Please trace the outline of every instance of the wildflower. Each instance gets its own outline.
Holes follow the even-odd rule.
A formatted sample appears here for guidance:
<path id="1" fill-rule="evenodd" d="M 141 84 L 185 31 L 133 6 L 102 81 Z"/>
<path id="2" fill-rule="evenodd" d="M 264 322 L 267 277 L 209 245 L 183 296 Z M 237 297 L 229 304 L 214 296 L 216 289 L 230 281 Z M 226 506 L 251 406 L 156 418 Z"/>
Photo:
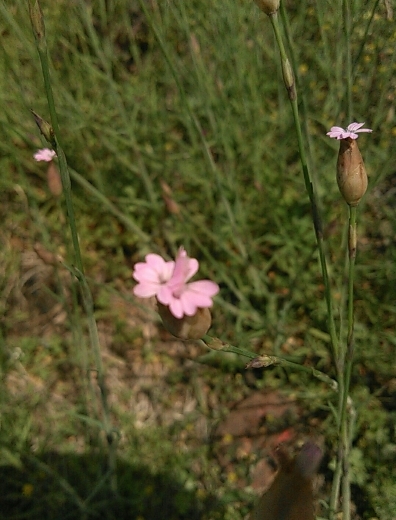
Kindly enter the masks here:
<path id="1" fill-rule="evenodd" d="M 358 205 L 360 200 L 367 190 L 368 180 L 364 162 L 357 143 L 358 134 L 362 132 L 372 132 L 372 129 L 366 129 L 360 128 L 366 123 L 358 123 L 354 122 L 349 125 L 346 130 L 340 127 L 335 126 L 325 135 L 340 140 L 340 147 L 337 162 L 337 182 L 340 191 L 347 204 L 353 207 Z"/>
<path id="2" fill-rule="evenodd" d="M 360 128 L 366 123 L 360 123 L 354 122 L 349 125 L 345 131 L 342 127 L 335 126 L 331 127 L 331 129 L 327 134 L 330 138 L 334 138 L 338 140 L 349 138 L 352 139 L 358 139 L 358 133 L 365 132 L 371 133 L 373 131 L 370 129 L 366 129 Z"/>
<path id="3" fill-rule="evenodd" d="M 52 161 L 55 156 L 56 158 L 56 152 L 53 150 L 46 148 L 42 149 L 39 149 L 33 156 L 35 160 L 39 162 L 42 161 L 48 162 Z"/>
<path id="4" fill-rule="evenodd" d="M 49 190 L 54 197 L 58 197 L 61 195 L 63 188 L 61 179 L 59 171 L 57 165 L 53 161 L 54 157 L 56 157 L 56 152 L 48 148 L 40 149 L 33 155 L 35 160 L 39 162 L 42 161 L 49 163 L 47 171 L 47 182 Z"/>
<path id="5" fill-rule="evenodd" d="M 175 261 L 166 261 L 160 256 L 156 254 L 147 254 L 146 262 L 136 263 L 134 270 L 133 277 L 138 282 L 133 291 L 136 296 L 143 298 L 155 296 L 160 304 L 167 306 L 174 317 L 180 320 L 184 316 L 194 316 L 199 308 L 207 308 L 212 306 L 212 297 L 218 293 L 219 289 L 217 284 L 209 280 L 203 280 L 187 283 L 189 279 L 197 273 L 199 266 L 198 260 L 189 257 L 182 246 L 179 250 Z"/>

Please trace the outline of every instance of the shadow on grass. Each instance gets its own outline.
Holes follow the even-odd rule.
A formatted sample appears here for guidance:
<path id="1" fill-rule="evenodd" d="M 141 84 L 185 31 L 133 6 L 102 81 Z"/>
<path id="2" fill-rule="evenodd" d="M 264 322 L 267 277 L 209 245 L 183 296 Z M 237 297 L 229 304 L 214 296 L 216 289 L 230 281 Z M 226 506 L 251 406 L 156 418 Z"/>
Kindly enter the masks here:
<path id="1" fill-rule="evenodd" d="M 202 520 L 210 518 L 223 518 L 224 514 L 219 503 L 211 497 L 198 501 L 195 493 L 187 490 L 174 474 L 165 472 L 153 474 L 145 467 L 133 466 L 121 461 L 117 462 L 117 495 L 111 492 L 109 480 L 106 476 L 106 464 L 104 458 L 96 455 L 59 454 L 51 452 L 38 457 L 27 456 L 19 468 L 12 466 L 1 466 L 0 471 L 1 492 L 0 499 L 0 518 L 6 520 L 26 519 L 49 520 L 95 520 Z"/>

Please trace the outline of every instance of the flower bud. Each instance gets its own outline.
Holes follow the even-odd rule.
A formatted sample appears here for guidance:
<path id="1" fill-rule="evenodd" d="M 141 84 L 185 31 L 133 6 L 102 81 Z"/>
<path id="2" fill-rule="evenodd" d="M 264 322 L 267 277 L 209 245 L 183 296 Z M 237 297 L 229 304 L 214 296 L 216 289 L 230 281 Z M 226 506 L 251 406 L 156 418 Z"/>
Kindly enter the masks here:
<path id="1" fill-rule="evenodd" d="M 176 318 L 170 311 L 168 307 L 158 302 L 158 311 L 165 327 L 170 333 L 179 338 L 185 340 L 201 339 L 207 332 L 211 325 L 211 314 L 208 308 L 198 308 L 196 314 L 192 316 L 184 316 L 180 319 Z"/>
<path id="2" fill-rule="evenodd" d="M 62 193 L 63 188 L 59 170 L 56 164 L 52 161 L 48 164 L 47 175 L 47 182 L 49 190 L 54 197 L 59 197 Z"/>
<path id="3" fill-rule="evenodd" d="M 356 139 L 347 138 L 340 140 L 340 146 L 337 163 L 337 181 L 339 189 L 346 202 L 352 207 L 357 206 L 360 200 L 367 190 L 368 180 L 364 162 L 358 147 Z"/>
<path id="4" fill-rule="evenodd" d="M 280 0 L 254 0 L 255 2 L 258 6 L 265 14 L 270 15 L 271 15 L 278 11 L 280 3 Z"/>
<path id="5" fill-rule="evenodd" d="M 289 98 L 292 101 L 296 99 L 296 91 L 293 71 L 289 61 L 286 57 L 286 60 L 282 60 L 282 72 L 285 85 L 288 92 Z"/>
<path id="6" fill-rule="evenodd" d="M 44 38 L 45 34 L 45 29 L 42 10 L 38 0 L 30 0 L 28 4 L 29 8 L 29 13 L 32 26 L 34 34 L 37 40 L 40 41 Z"/>
<path id="7" fill-rule="evenodd" d="M 31 111 L 32 113 L 36 123 L 41 133 L 46 140 L 54 147 L 55 147 L 55 142 L 53 129 L 51 125 L 38 114 L 32 110 Z"/>

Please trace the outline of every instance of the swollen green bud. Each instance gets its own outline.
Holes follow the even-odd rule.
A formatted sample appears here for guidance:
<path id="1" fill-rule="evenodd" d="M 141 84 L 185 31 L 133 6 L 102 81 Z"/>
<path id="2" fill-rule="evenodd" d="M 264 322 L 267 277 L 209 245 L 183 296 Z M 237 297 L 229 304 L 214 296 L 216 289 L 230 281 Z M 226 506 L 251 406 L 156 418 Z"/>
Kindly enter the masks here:
<path id="1" fill-rule="evenodd" d="M 337 163 L 337 182 L 340 191 L 347 204 L 353 207 L 358 205 L 360 200 L 367 190 L 368 180 L 364 162 L 357 144 L 356 139 L 347 138 L 340 140 L 340 146 Z"/>
<path id="2" fill-rule="evenodd" d="M 296 99 L 296 93 L 294 76 L 292 68 L 288 59 L 286 57 L 286 60 L 282 60 L 282 72 L 285 85 L 288 92 L 289 98 L 292 101 Z"/>
<path id="3" fill-rule="evenodd" d="M 165 327 L 170 333 L 179 338 L 185 340 L 201 339 L 207 332 L 211 325 L 211 314 L 208 308 L 199 308 L 194 316 L 184 316 L 180 319 L 176 318 L 170 311 L 168 307 L 158 302 L 158 311 Z"/>
<path id="4" fill-rule="evenodd" d="M 254 0 L 255 2 L 258 6 L 265 14 L 270 15 L 271 15 L 278 11 L 280 3 L 280 0 Z"/>

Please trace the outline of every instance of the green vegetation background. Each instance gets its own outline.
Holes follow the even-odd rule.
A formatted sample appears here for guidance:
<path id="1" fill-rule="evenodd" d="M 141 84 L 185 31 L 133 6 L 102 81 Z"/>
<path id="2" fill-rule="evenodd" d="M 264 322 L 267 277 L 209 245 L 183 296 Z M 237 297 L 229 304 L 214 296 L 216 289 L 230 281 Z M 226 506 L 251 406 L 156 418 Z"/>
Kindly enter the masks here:
<path id="1" fill-rule="evenodd" d="M 154 327 L 156 316 L 132 297 L 132 265 L 150 251 L 172 256 L 181 244 L 201 263 L 201 274 L 216 280 L 222 287 L 214 308 L 213 334 L 240 346 L 282 355 L 331 373 L 326 326 L 326 311 L 309 206 L 300 169 L 296 139 L 269 20 L 249 0 L 89 1 L 42 1 L 52 69 L 51 75 L 66 155 L 71 168 L 80 239 L 102 338 L 114 424 L 121 434 L 118 450 L 118 496 L 111 495 L 105 473 L 105 443 L 100 431 L 100 413 L 95 406 L 95 380 L 88 351 L 84 317 L 67 273 L 45 254 L 71 259 L 61 202 L 48 191 L 45 163 L 35 163 L 31 155 L 43 145 L 29 109 L 49 117 L 26 1 L 0 1 L 0 186 L 1 252 L 0 256 L 1 368 L 0 476 L 4 492 L 0 499 L 0 519 L 128 518 L 142 519 L 243 519 L 255 496 L 248 488 L 252 459 L 238 461 L 236 476 L 223 474 L 209 433 L 197 434 L 197 425 L 203 417 L 207 433 L 225 416 L 232 403 L 256 389 L 275 388 L 298 397 L 306 412 L 307 432 L 324 436 L 328 450 L 322 470 L 328 483 L 331 479 L 332 442 L 335 434 L 328 391 L 315 380 L 274 368 L 247 378 L 242 363 L 229 355 L 224 362 L 215 356 L 203 364 L 190 361 L 204 353 L 172 342 Z M 356 359 L 352 391 L 358 414 L 353 459 L 356 518 L 390 520 L 396 511 L 395 470 L 396 455 L 395 406 L 396 219 L 395 25 L 387 2 L 355 0 L 352 4 L 353 118 L 374 130 L 358 140 L 370 177 L 368 193 L 359 208 L 359 242 L 356 289 Z M 345 126 L 345 49 L 342 43 L 342 3 L 321 0 L 284 3 L 293 41 L 288 52 L 294 56 L 302 117 L 309 137 L 310 161 L 321 202 L 338 317 L 345 304 L 344 278 L 346 209 L 335 184 L 336 143 L 324 135 L 332 125 Z M 200 135 L 192 114 L 203 129 Z"/>

